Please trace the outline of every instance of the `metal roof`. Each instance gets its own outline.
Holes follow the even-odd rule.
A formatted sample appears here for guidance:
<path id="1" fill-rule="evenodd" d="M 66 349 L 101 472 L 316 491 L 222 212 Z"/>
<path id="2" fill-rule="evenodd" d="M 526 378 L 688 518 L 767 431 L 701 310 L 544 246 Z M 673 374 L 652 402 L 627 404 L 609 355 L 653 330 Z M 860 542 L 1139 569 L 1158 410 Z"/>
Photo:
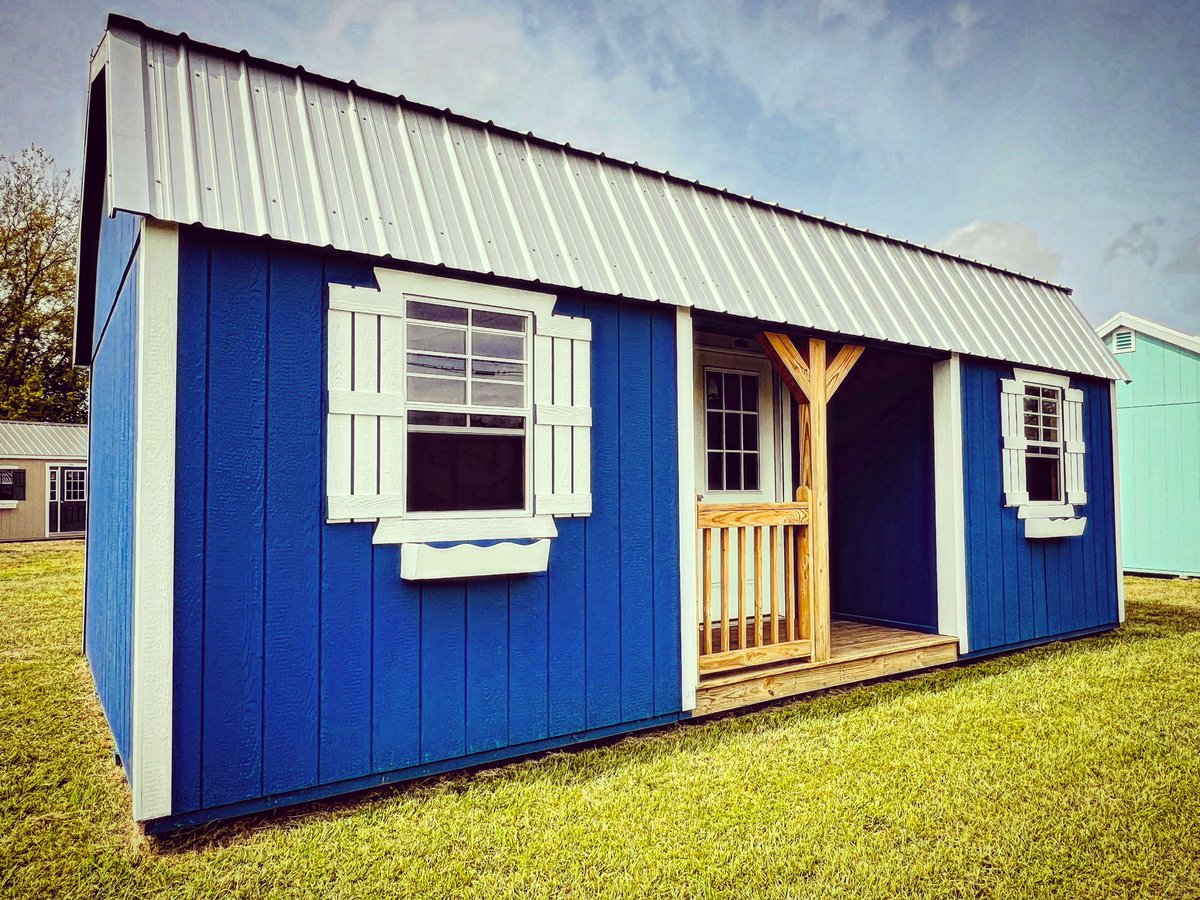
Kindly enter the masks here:
<path id="1" fill-rule="evenodd" d="M 0 459 L 48 459 L 85 460 L 88 455 L 88 430 L 86 425 L 44 423 L 0 420 Z"/>
<path id="2" fill-rule="evenodd" d="M 690 307 L 805 328 L 1111 378 L 1125 377 L 1062 287 L 755 200 L 408 101 L 159 31 L 115 15 L 93 61 L 93 75 L 106 72 L 108 151 L 106 161 L 108 207 L 176 222 L 476 273 Z"/>

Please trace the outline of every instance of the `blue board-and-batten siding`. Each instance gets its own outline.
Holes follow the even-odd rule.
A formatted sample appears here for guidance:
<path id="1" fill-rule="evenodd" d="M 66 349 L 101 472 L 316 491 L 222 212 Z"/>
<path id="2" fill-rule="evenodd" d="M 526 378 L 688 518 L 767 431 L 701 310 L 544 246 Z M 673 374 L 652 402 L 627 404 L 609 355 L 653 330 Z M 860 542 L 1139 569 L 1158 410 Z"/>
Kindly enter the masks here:
<path id="1" fill-rule="evenodd" d="M 276 796 L 316 795 L 337 784 L 358 786 L 579 740 L 676 716 L 680 709 L 676 374 L 674 309 L 564 296 L 555 311 L 588 317 L 593 323 L 593 515 L 559 521 L 547 573 L 535 576 L 417 584 L 398 579 L 398 547 L 371 545 L 372 525 L 324 523 L 324 293 L 327 282 L 375 286 L 370 264 L 335 255 L 182 228 L 180 246 L 177 448 L 173 816 Z"/>
<path id="2" fill-rule="evenodd" d="M 125 769 L 130 772 L 131 731 L 134 462 L 136 437 L 138 241 L 140 219 L 122 214 L 102 222 L 98 269 L 104 275 L 97 281 L 96 318 L 91 354 L 89 428 L 89 476 L 88 539 L 86 551 L 84 648 L 99 697 Z"/>
<path id="3" fill-rule="evenodd" d="M 1016 508 L 1004 506 L 1001 464 L 1000 380 L 1012 377 L 1012 366 L 964 359 L 962 370 L 965 523 L 966 527 L 967 613 L 971 652 L 993 650 L 1114 625 L 1118 620 L 1110 394 L 1109 382 L 1074 376 L 1070 384 L 1084 392 L 1085 480 L 1088 503 L 1077 510 L 1088 519 L 1083 536 L 1050 540 L 1027 540 Z"/>

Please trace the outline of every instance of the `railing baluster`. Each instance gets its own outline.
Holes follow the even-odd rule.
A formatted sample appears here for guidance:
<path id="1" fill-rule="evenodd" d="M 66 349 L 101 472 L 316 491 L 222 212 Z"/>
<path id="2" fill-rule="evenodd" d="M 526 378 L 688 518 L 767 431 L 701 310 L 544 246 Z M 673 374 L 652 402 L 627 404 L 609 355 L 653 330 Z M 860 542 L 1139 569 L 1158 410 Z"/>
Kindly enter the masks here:
<path id="1" fill-rule="evenodd" d="M 762 528 L 755 526 L 754 531 L 754 546 L 753 550 L 754 564 L 755 613 L 754 618 L 754 646 L 763 646 L 763 599 L 762 578 L 763 574 L 762 557 L 763 542 L 762 537 Z"/>
<path id="2" fill-rule="evenodd" d="M 712 589 L 712 529 L 706 528 L 701 530 L 703 548 L 702 553 L 701 578 L 701 613 L 700 618 L 703 624 L 702 639 L 702 653 L 707 654 L 713 653 L 711 615 Z"/>
<path id="3" fill-rule="evenodd" d="M 809 550 L 808 527 L 798 528 L 798 538 L 796 544 L 796 565 L 798 574 L 797 594 L 799 609 L 799 639 L 812 639 L 812 620 L 810 578 L 810 568 L 808 562 Z"/>
<path id="4" fill-rule="evenodd" d="M 792 550 L 794 546 L 793 535 L 793 526 L 784 526 L 784 552 L 786 620 L 786 640 L 791 641 L 796 640 L 796 613 L 794 571 L 794 555 Z"/>
<path id="5" fill-rule="evenodd" d="M 770 538 L 769 542 L 771 558 L 770 562 L 771 582 L 770 594 L 771 598 L 771 639 L 773 644 L 779 643 L 779 614 L 780 610 L 779 597 L 779 532 L 781 525 L 772 525 L 770 529 Z"/>
<path id="6" fill-rule="evenodd" d="M 737 530 L 737 620 L 738 650 L 747 648 L 746 633 L 746 616 L 747 608 L 746 587 L 748 570 L 747 561 L 747 543 L 746 528 L 740 526 Z"/>
<path id="7" fill-rule="evenodd" d="M 720 623 L 721 631 L 721 651 L 730 651 L 729 640 L 729 612 L 730 590 L 729 551 L 729 533 L 727 528 L 721 528 L 720 533 L 721 573 L 721 619 Z"/>

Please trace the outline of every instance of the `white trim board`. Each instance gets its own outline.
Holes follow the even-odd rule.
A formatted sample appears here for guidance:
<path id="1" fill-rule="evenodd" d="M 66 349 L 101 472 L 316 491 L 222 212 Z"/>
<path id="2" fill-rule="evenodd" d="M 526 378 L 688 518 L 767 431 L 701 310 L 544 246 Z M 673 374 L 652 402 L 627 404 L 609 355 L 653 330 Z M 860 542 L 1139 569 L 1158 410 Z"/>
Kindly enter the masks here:
<path id="1" fill-rule="evenodd" d="M 695 709 L 699 677 L 698 617 L 697 600 L 697 494 L 694 458 L 695 432 L 693 404 L 694 378 L 693 324 L 690 309 L 676 308 L 676 350 L 677 384 L 676 389 L 678 441 L 679 515 L 680 616 L 681 628 L 681 707 L 684 712 Z"/>
<path id="2" fill-rule="evenodd" d="M 178 284 L 178 228 L 146 219 L 142 224 L 137 299 L 137 356 L 133 560 L 131 755 L 129 766 L 134 819 L 141 822 L 171 814 L 173 653 L 175 450 Z"/>
<path id="3" fill-rule="evenodd" d="M 959 638 L 959 652 L 966 654 L 970 648 L 967 612 L 966 559 L 963 464 L 961 359 L 957 353 L 933 365 L 936 555 L 937 565 L 938 633 Z"/>
<path id="4" fill-rule="evenodd" d="M 1123 552 L 1123 527 L 1121 505 L 1121 490 L 1118 441 L 1118 416 L 1116 384 L 1114 381 L 1110 386 L 1110 399 L 1112 458 L 1113 481 L 1112 485 L 1114 510 L 1116 586 L 1117 590 L 1118 622 L 1123 624 L 1126 618 Z"/>

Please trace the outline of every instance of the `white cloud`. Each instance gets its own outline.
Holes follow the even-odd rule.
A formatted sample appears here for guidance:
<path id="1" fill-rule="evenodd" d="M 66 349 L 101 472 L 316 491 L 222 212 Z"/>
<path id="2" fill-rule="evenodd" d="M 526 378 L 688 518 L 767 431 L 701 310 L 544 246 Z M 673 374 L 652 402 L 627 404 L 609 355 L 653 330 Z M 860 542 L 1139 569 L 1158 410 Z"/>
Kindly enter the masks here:
<path id="1" fill-rule="evenodd" d="M 1057 277 L 1063 256 L 1044 246 L 1034 230 L 1020 223 L 990 220 L 975 220 L 945 236 L 934 245 L 945 251 L 1035 277 L 1052 280 Z"/>
<path id="2" fill-rule="evenodd" d="M 943 70 L 951 70 L 961 67 L 966 61 L 969 55 L 972 29 L 981 21 L 982 15 L 964 0 L 951 7 L 948 11 L 950 26 L 942 31 L 933 43 L 933 58 L 936 65 Z"/>

